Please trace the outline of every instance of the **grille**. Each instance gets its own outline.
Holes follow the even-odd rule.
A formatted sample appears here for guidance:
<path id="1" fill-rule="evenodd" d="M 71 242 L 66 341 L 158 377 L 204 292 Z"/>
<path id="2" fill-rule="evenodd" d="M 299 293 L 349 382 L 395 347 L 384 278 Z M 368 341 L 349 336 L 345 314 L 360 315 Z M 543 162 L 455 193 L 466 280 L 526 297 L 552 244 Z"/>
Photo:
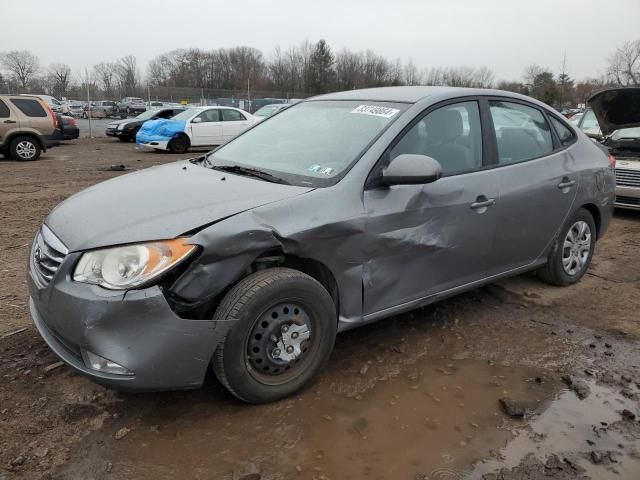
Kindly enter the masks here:
<path id="1" fill-rule="evenodd" d="M 640 197 L 634 197 L 622 196 L 618 195 L 617 197 L 616 195 L 616 203 L 622 204 L 635 205 L 640 205 Z"/>
<path id="2" fill-rule="evenodd" d="M 621 186 L 625 186 L 640 187 L 640 170 L 619 168 L 616 168 L 616 184 Z"/>
<path id="3" fill-rule="evenodd" d="M 31 259 L 33 268 L 41 282 L 46 285 L 50 282 L 55 274 L 58 270 L 68 251 L 64 245 L 53 233 L 46 225 L 43 225 L 37 235 L 33 245 Z"/>

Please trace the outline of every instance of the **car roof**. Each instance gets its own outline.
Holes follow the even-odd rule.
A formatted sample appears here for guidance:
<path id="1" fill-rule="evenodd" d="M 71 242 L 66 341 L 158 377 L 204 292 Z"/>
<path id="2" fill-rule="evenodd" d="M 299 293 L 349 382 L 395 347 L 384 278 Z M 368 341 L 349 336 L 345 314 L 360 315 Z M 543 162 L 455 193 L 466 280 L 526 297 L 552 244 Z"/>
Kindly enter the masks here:
<path id="1" fill-rule="evenodd" d="M 337 100 L 382 101 L 404 103 L 416 103 L 428 97 L 432 97 L 437 96 L 441 98 L 446 97 L 454 98 L 460 96 L 485 95 L 493 95 L 506 96 L 514 98 L 525 99 L 530 102 L 539 103 L 528 97 L 515 93 L 499 90 L 473 88 L 438 86 L 398 86 L 396 87 L 385 87 L 354 90 L 332 93 L 314 97 L 308 100 Z"/>

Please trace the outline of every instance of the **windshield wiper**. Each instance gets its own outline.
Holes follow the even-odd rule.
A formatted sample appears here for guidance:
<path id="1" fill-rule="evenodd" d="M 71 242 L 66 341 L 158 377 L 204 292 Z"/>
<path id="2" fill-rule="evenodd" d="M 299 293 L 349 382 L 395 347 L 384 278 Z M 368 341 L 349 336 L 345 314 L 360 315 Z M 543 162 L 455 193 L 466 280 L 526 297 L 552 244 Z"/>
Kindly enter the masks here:
<path id="1" fill-rule="evenodd" d="M 211 168 L 229 173 L 250 176 L 274 183 L 290 185 L 288 181 L 262 170 L 236 165 L 213 165 Z M 203 162 L 210 162 L 206 156 Z"/>

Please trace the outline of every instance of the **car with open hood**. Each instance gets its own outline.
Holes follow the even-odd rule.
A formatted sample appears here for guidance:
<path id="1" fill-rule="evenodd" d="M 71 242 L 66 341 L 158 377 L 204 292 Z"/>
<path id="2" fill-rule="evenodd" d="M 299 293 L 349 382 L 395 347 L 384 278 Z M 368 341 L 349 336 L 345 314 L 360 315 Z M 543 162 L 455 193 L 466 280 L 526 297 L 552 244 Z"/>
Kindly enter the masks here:
<path id="1" fill-rule="evenodd" d="M 156 390 L 200 387 L 210 369 L 230 392 L 244 401 L 257 403 L 277 400 L 301 390 L 323 371 L 332 351 L 337 333 L 423 306 L 505 277 L 532 271 L 554 286 L 578 283 L 588 269 L 597 240 L 605 234 L 612 215 L 615 183 L 612 161 L 602 149 L 548 106 L 526 96 L 497 90 L 444 87 L 391 87 L 334 93 L 304 100 L 253 126 L 215 150 L 192 159 L 145 169 L 100 183 L 63 201 L 49 214 L 35 237 L 28 261 L 29 306 L 36 327 L 49 346 L 70 367 L 100 383 L 124 390 Z M 212 109 L 185 111 L 185 122 Z"/>
<path id="2" fill-rule="evenodd" d="M 259 120 L 247 112 L 233 107 L 217 106 L 213 107 L 195 107 L 187 109 L 168 120 L 164 119 L 150 120 L 145 122 L 136 135 L 136 143 L 143 147 L 158 150 L 168 150 L 174 153 L 183 153 L 192 148 L 204 148 L 220 145 L 236 136 L 257 122 Z"/>
<path id="3" fill-rule="evenodd" d="M 591 132 L 597 128 L 601 142 L 616 159 L 616 206 L 620 208 L 640 210 L 640 88 L 627 88 L 608 89 L 597 93 L 588 100 L 590 111 L 597 121 L 597 127 L 592 127 Z"/>

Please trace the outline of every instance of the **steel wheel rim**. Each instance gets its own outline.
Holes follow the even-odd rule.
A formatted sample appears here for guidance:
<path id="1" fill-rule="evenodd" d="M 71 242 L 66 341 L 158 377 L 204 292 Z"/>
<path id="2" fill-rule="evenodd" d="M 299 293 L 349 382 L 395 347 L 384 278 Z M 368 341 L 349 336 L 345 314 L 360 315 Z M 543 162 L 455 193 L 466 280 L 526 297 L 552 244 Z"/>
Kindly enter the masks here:
<path id="1" fill-rule="evenodd" d="M 292 301 L 278 303 L 267 309 L 256 319 L 246 343 L 246 362 L 248 370 L 252 377 L 261 383 L 269 385 L 280 385 L 288 382 L 299 376 L 304 370 L 315 348 L 315 338 L 313 334 L 312 321 L 307 309 L 298 302 Z M 286 334 L 293 343 L 281 342 Z M 289 360 L 282 358 L 299 353 L 294 359 Z M 294 346 L 294 351 L 287 354 L 286 348 Z M 287 332 L 283 333 L 283 326 L 287 327 Z M 297 333 L 297 338 L 291 338 Z M 279 356 L 277 350 L 281 350 Z M 299 349 L 297 353 L 295 346 Z"/>
<path id="2" fill-rule="evenodd" d="M 26 141 L 22 141 L 17 144 L 16 149 L 16 153 L 19 158 L 23 159 L 28 160 L 36 156 L 36 146 L 32 142 Z"/>
<path id="3" fill-rule="evenodd" d="M 582 272 L 586 265 L 591 251 L 591 231 L 587 222 L 581 220 L 574 223 L 568 231 L 563 243 L 562 264 L 564 270 L 569 276 L 574 276 Z"/>

